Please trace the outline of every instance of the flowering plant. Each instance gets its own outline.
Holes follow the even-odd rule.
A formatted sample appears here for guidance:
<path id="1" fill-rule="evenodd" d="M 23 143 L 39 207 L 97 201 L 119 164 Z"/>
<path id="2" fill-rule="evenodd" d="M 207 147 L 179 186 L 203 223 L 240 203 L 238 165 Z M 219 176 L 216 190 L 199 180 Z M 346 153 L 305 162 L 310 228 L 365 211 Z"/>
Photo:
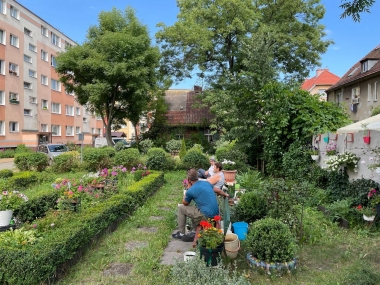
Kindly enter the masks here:
<path id="1" fill-rule="evenodd" d="M 115 167 L 111 169 L 105 168 L 99 172 L 99 176 L 104 178 L 105 179 L 116 179 L 116 177 L 118 174 L 116 167 Z"/>
<path id="2" fill-rule="evenodd" d="M 368 217 L 376 215 L 376 213 L 374 209 L 375 208 L 369 207 L 364 207 L 361 205 L 359 205 L 356 207 L 355 208 L 359 214 L 362 214 Z"/>
<path id="3" fill-rule="evenodd" d="M 221 217 L 217 215 L 212 219 L 208 219 L 208 221 L 201 221 L 200 224 L 202 228 L 198 236 L 199 237 L 198 241 L 201 246 L 209 249 L 213 249 L 218 247 L 219 245 L 223 243 L 224 239 L 224 235 L 222 230 L 217 228 L 213 226 L 214 223 L 221 220 Z"/>
<path id="4" fill-rule="evenodd" d="M 337 151 L 337 145 L 334 143 L 332 142 L 327 145 L 326 146 L 326 155 L 330 156 L 332 155 L 336 155 Z"/>
<path id="5" fill-rule="evenodd" d="M 351 152 L 345 151 L 344 153 L 340 154 L 339 154 L 335 157 L 331 158 L 326 161 L 327 167 L 327 169 L 334 171 L 338 171 L 341 168 L 346 166 L 349 170 L 356 172 L 357 172 L 357 164 L 360 158 Z"/>
<path id="6" fill-rule="evenodd" d="M 233 161 L 228 160 L 224 159 L 222 162 L 223 168 L 225 170 L 234 170 L 236 169 L 235 162 Z"/>
<path id="7" fill-rule="evenodd" d="M 310 145 L 308 148 L 307 153 L 311 155 L 318 155 L 319 151 L 318 147 Z"/>
<path id="8" fill-rule="evenodd" d="M 380 204 L 380 194 L 378 190 L 374 188 L 373 188 L 368 192 L 367 196 L 370 201 L 371 202 L 369 203 L 373 205 Z"/>
<path id="9" fill-rule="evenodd" d="M 18 191 L 3 191 L 0 196 L 0 211 L 17 209 L 20 205 L 28 200 L 27 196 L 23 194 Z"/>

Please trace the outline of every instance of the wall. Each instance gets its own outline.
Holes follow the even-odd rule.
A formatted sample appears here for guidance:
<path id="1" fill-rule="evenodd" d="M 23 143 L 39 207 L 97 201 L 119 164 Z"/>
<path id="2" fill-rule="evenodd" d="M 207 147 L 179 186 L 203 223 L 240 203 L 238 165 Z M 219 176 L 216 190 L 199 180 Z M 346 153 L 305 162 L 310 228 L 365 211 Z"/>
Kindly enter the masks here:
<path id="1" fill-rule="evenodd" d="M 320 135 L 320 141 L 314 143 L 314 145 L 318 147 L 320 152 L 319 160 L 317 162 L 320 167 L 325 168 L 327 166 L 325 162 L 328 158 L 326 154 L 326 147 L 328 143 L 325 142 L 323 138 L 329 135 L 329 142 L 333 142 L 337 144 L 338 153 L 342 153 L 346 150 L 351 152 L 355 154 L 360 157 L 358 164 L 357 173 L 352 171 L 348 171 L 349 176 L 350 180 L 358 179 L 362 178 L 375 180 L 380 183 L 380 175 L 376 174 L 375 172 L 368 169 L 368 166 L 372 164 L 374 160 L 369 160 L 375 155 L 370 151 L 377 146 L 380 146 L 380 132 L 371 130 L 370 135 L 371 139 L 370 144 L 365 144 L 363 140 L 363 132 L 360 132 L 352 134 L 341 134 L 337 135 L 332 133 Z M 314 141 L 318 140 L 319 136 L 314 137 Z M 352 140 L 353 136 L 353 142 L 348 142 Z"/>

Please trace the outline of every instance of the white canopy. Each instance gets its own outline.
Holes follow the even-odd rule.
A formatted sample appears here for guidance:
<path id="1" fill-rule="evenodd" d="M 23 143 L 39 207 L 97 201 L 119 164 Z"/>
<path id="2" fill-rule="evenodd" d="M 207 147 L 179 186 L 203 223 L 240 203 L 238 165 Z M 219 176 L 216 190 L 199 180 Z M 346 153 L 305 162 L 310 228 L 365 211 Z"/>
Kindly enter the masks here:
<path id="1" fill-rule="evenodd" d="M 375 116 L 374 116 L 346 126 L 338 129 L 336 133 L 339 134 L 352 133 L 356 133 L 360 131 L 364 131 L 362 125 L 364 124 L 368 124 L 367 127 L 369 130 L 373 130 L 380 131 L 380 114 Z"/>

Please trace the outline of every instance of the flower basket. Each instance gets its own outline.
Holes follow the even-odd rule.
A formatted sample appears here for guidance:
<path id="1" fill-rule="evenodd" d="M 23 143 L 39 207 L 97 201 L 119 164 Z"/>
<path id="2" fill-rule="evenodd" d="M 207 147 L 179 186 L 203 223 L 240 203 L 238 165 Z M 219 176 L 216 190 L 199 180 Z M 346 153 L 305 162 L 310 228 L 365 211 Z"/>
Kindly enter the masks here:
<path id="1" fill-rule="evenodd" d="M 311 155 L 312 160 L 317 161 L 319 159 L 319 155 Z"/>
<path id="2" fill-rule="evenodd" d="M 363 140 L 365 144 L 370 144 L 370 138 L 372 137 L 368 136 L 364 136 L 366 137 L 363 137 Z"/>
<path id="3" fill-rule="evenodd" d="M 12 218 L 13 212 L 12 210 L 7 210 L 3 211 L 0 211 L 0 227 L 5 227 L 9 225 Z"/>
<path id="4" fill-rule="evenodd" d="M 329 137 L 325 137 L 323 138 L 324 142 L 328 143 L 329 141 Z"/>
<path id="5" fill-rule="evenodd" d="M 374 214 L 373 216 L 367 216 L 363 214 L 363 219 L 366 221 L 373 221 L 375 218 Z"/>

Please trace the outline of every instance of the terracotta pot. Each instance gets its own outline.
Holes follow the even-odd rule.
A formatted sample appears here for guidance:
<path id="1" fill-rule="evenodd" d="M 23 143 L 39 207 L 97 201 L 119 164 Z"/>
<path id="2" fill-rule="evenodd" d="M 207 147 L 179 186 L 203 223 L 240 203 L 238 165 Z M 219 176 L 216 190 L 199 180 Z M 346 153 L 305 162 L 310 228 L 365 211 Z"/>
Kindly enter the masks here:
<path id="1" fill-rule="evenodd" d="M 225 182 L 234 182 L 235 180 L 236 175 L 237 171 L 238 170 L 222 170 L 223 174 L 224 172 Z"/>

